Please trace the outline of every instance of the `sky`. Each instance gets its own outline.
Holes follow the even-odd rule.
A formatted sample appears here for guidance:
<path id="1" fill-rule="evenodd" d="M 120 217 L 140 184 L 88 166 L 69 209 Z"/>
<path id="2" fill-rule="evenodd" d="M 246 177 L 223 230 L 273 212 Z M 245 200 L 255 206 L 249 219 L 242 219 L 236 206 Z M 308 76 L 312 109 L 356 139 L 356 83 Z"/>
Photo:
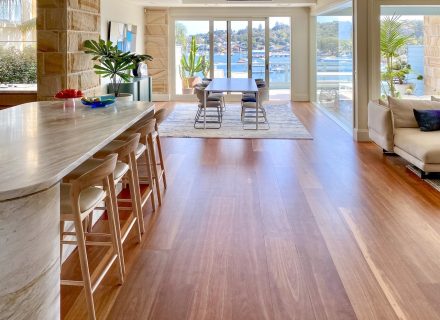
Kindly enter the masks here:
<path id="1" fill-rule="evenodd" d="M 209 32 L 209 21 L 177 21 L 180 23 L 184 24 L 187 29 L 188 35 L 193 35 L 204 32 Z M 271 29 L 274 25 L 275 27 L 276 22 L 287 24 L 290 24 L 290 17 L 269 17 L 269 25 Z M 233 30 L 238 30 L 243 29 L 247 27 L 247 21 L 233 21 L 231 26 Z M 215 30 L 218 29 L 226 29 L 226 22 L 221 23 L 220 20 L 218 23 L 214 22 L 214 26 Z M 253 26 L 259 26 L 257 24 Z M 260 23 L 264 23 L 263 21 Z"/>

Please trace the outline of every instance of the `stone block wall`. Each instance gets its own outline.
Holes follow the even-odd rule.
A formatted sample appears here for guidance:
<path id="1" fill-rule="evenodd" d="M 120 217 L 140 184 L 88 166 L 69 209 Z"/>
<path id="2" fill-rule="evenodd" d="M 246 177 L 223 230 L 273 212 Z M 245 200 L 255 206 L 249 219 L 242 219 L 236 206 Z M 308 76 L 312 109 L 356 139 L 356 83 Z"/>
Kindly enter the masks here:
<path id="1" fill-rule="evenodd" d="M 168 49 L 168 24 L 169 20 L 168 15 L 168 9 L 156 8 L 147 8 L 145 11 L 145 50 L 147 54 L 151 55 L 154 59 L 148 62 L 149 75 L 152 76 L 153 82 L 153 94 L 169 94 L 169 90 L 168 77 L 169 73 L 168 66 L 169 56 Z"/>
<path id="2" fill-rule="evenodd" d="M 425 74 L 424 78 L 425 86 L 425 94 L 428 95 L 435 94 L 440 95 L 440 16 L 425 16 L 424 21 L 425 57 Z"/>
<path id="3" fill-rule="evenodd" d="M 39 100 L 50 100 L 56 92 L 66 88 L 80 89 L 91 95 L 100 90 L 100 77 L 93 72 L 93 64 L 89 55 L 83 54 L 83 42 L 88 39 L 98 39 L 100 32 L 100 0 L 37 0 L 37 59 L 38 67 L 37 76 Z"/>

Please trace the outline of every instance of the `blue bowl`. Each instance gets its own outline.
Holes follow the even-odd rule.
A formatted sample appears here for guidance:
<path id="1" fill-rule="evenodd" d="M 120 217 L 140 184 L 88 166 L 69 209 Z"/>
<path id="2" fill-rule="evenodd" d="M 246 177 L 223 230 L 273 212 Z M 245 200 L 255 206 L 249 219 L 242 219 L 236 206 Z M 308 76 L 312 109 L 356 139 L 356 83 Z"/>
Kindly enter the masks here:
<path id="1" fill-rule="evenodd" d="M 105 107 L 115 102 L 115 99 L 113 98 L 106 97 L 99 101 L 96 101 L 90 102 L 82 100 L 81 101 L 84 105 L 89 106 L 92 108 L 98 108 Z"/>

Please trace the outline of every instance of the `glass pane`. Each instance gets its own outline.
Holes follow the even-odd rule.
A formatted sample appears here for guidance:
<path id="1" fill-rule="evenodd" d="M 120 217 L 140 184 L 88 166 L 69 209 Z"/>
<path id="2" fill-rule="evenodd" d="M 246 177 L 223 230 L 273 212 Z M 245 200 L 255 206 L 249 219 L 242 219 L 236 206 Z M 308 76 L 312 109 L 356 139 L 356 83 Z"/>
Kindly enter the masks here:
<path id="1" fill-rule="evenodd" d="M 175 46 L 176 68 L 176 94 L 193 94 L 194 88 L 195 85 L 200 82 L 203 77 L 209 77 L 209 21 L 176 21 L 175 26 L 175 36 L 176 42 Z M 192 41 L 196 41 L 196 48 L 195 52 L 191 52 L 191 45 Z M 195 59 L 190 59 L 191 54 L 195 54 Z"/>
<path id="2" fill-rule="evenodd" d="M 439 95 L 440 89 L 440 69 L 439 65 L 440 53 L 439 49 L 440 37 L 439 29 L 440 13 L 440 6 L 407 6 L 403 7 L 393 6 L 381 6 L 381 28 L 385 36 L 381 50 L 381 95 L 384 100 L 388 95 L 403 99 L 430 99 L 431 95 Z M 389 43 L 397 43 L 397 46 L 390 46 Z M 395 30 L 394 34 L 389 30 Z"/>
<path id="3" fill-rule="evenodd" d="M 316 86 L 317 90 L 317 103 L 324 108 L 348 128 L 352 128 L 353 124 L 353 43 L 352 39 L 353 35 L 352 17 L 350 13 L 345 16 L 317 16 L 317 82 Z"/>
<path id="4" fill-rule="evenodd" d="M 252 21 L 252 79 L 261 79 L 265 80 L 265 21 Z"/>
<path id="5" fill-rule="evenodd" d="M 291 35 L 290 18 L 286 17 L 270 17 L 269 20 L 270 32 L 269 41 L 269 49 L 270 53 L 269 58 L 269 83 L 271 94 L 279 94 L 286 95 L 290 94 L 291 71 L 290 44 Z"/>
<path id="6" fill-rule="evenodd" d="M 231 21 L 231 78 L 248 78 L 248 21 Z"/>
<path id="7" fill-rule="evenodd" d="M 0 1 L 0 83 L 13 84 L 36 84 L 36 79 L 37 62 L 36 55 L 36 0 L 22 0 L 20 1 Z"/>
<path id="8" fill-rule="evenodd" d="M 227 76 L 227 21 L 214 21 L 214 78 L 226 78 Z"/>

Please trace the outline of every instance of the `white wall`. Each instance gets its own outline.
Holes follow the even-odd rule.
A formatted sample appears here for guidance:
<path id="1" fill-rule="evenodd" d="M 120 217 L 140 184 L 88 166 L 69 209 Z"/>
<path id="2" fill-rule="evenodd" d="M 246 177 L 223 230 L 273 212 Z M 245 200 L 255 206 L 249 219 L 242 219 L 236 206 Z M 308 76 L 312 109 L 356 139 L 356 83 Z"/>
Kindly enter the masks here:
<path id="1" fill-rule="evenodd" d="M 235 18 L 279 17 L 286 16 L 291 17 L 292 29 L 292 36 L 291 41 L 293 49 L 291 53 L 292 73 L 291 85 L 292 89 L 292 100 L 297 101 L 309 101 L 309 62 L 310 57 L 309 44 L 309 26 L 310 10 L 308 7 L 298 8 L 258 8 L 254 7 L 244 8 L 217 8 L 170 8 L 170 25 L 169 23 L 170 38 L 169 51 L 171 63 L 175 61 L 174 56 L 174 41 L 173 37 L 174 33 L 174 21 L 180 19 L 188 18 L 197 19 L 222 17 Z M 174 91 L 173 81 L 175 74 L 174 66 L 170 64 L 170 90 Z"/>
<path id="2" fill-rule="evenodd" d="M 101 37 L 106 40 L 108 39 L 108 22 L 113 21 L 127 23 L 132 24 L 137 26 L 136 51 L 141 54 L 144 53 L 144 31 L 145 27 L 144 20 L 144 6 L 138 5 L 121 0 L 101 0 Z"/>

